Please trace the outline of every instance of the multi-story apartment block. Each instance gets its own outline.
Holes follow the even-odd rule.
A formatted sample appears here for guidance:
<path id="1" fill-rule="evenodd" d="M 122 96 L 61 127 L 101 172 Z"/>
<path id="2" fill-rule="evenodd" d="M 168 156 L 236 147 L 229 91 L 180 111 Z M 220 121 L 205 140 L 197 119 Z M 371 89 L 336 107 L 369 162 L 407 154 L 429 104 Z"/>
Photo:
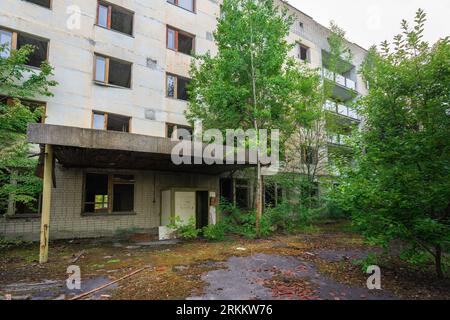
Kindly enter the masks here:
<path id="1" fill-rule="evenodd" d="M 54 68 L 54 79 L 60 84 L 53 89 L 54 96 L 32 102 L 46 106 L 44 123 L 29 125 L 28 140 L 45 148 L 47 156 L 41 156 L 48 167 L 44 176 L 55 184 L 44 183 L 44 201 L 33 209 L 11 205 L 0 220 L 0 236 L 38 239 L 41 229 L 40 210 L 50 213 L 50 223 L 42 223 L 42 229 L 50 230 L 51 238 L 93 237 L 113 234 L 119 230 L 136 228 L 151 231 L 168 224 L 172 215 L 195 216 L 199 227 L 215 222 L 217 199 L 222 196 L 232 200 L 242 207 L 248 207 L 252 202 L 251 186 L 247 180 L 228 178 L 227 172 L 237 168 L 224 165 L 173 165 L 169 152 L 174 144 L 169 138 L 180 128 L 190 128 L 183 114 L 187 107 L 186 85 L 189 81 L 189 68 L 193 53 L 216 52 L 213 35 L 220 12 L 220 0 L 164 0 L 146 1 L 124 0 L 74 0 L 70 1 L 48 0 L 1 0 L 0 13 L 0 42 L 15 50 L 26 44 L 33 44 L 38 48 L 28 63 L 37 68 L 42 60 L 48 60 Z M 333 99 L 325 106 L 342 124 L 342 130 L 330 134 L 330 152 L 343 144 L 348 125 L 359 121 L 358 115 L 348 105 L 355 95 L 366 93 L 365 85 L 357 71 L 367 51 L 353 43 L 347 43 L 353 54 L 354 60 L 343 74 L 334 74 L 328 71 L 326 63 L 329 30 L 302 12 L 284 2 L 279 2 L 297 18 L 289 35 L 289 41 L 296 44 L 294 56 L 313 67 L 322 68 L 324 80 L 334 82 Z M 275 187 L 274 194 L 279 196 L 282 192 Z M 50 155 L 56 159 L 54 167 Z"/>

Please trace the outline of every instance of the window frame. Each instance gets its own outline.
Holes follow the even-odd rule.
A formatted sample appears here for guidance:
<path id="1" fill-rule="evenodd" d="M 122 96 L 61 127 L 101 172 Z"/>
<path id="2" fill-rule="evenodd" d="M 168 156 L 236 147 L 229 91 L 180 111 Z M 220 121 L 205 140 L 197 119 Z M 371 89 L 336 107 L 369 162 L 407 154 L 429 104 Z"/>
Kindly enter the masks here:
<path id="1" fill-rule="evenodd" d="M 180 76 L 176 74 L 168 72 L 166 72 L 165 87 L 166 94 L 166 98 L 173 99 L 181 101 L 187 101 L 189 100 L 179 99 L 178 96 L 178 78 L 181 78 L 185 80 L 191 81 L 192 79 L 186 77 Z M 175 78 L 174 91 L 174 96 L 172 97 L 168 95 L 168 77 L 170 76 Z"/>
<path id="2" fill-rule="evenodd" d="M 18 50 L 18 38 L 19 34 L 42 41 L 46 42 L 47 44 L 47 49 L 45 53 L 46 59 L 43 61 L 49 61 L 50 40 L 43 37 L 28 33 L 7 28 L 0 26 L 0 31 L 3 31 L 11 34 L 10 52 L 13 50 Z M 40 69 L 40 67 L 34 66 L 28 64 L 24 64 L 28 67 L 31 68 Z"/>
<path id="3" fill-rule="evenodd" d="M 96 84 L 113 87 L 115 88 L 132 89 L 133 81 L 133 63 L 123 60 L 112 57 L 98 53 L 94 53 L 93 74 L 93 80 Z M 110 67 L 110 60 L 113 60 L 118 62 L 121 63 L 130 65 L 130 85 L 129 87 L 121 86 L 109 83 Z M 96 79 L 97 73 L 97 57 L 99 57 L 105 59 L 105 64 L 104 81 L 98 80 Z"/>
<path id="4" fill-rule="evenodd" d="M 193 9 L 192 11 L 183 7 L 182 8 L 179 4 L 179 0 L 173 0 L 173 3 L 168 0 L 166 0 L 166 3 L 168 3 L 186 11 L 189 12 L 196 14 L 197 12 L 197 5 L 196 0 L 192 0 L 193 4 Z"/>
<path id="5" fill-rule="evenodd" d="M 134 37 L 135 27 L 135 12 L 126 8 L 110 3 L 106 1 L 99 0 L 97 1 L 96 20 L 95 25 L 101 28 L 113 31 L 125 35 L 132 37 Z M 132 30 L 131 34 L 114 29 L 111 28 L 112 22 L 112 13 L 113 7 L 115 7 L 127 12 L 132 16 L 131 30 Z M 100 7 L 102 6 L 107 8 L 107 26 L 104 26 L 100 25 L 99 21 L 100 15 Z"/>
<path id="6" fill-rule="evenodd" d="M 102 216 L 125 215 L 136 215 L 135 209 L 136 205 L 136 175 L 133 173 L 115 172 L 111 172 L 88 170 L 83 173 L 83 181 L 82 198 L 81 215 L 86 217 L 93 216 Z M 108 206 L 106 209 L 102 208 L 96 212 L 87 212 L 86 209 L 86 204 L 94 204 L 94 211 L 95 211 L 95 198 L 93 202 L 86 202 L 86 189 L 87 175 L 89 174 L 104 175 L 108 177 L 107 188 L 107 200 Z M 134 186 L 133 193 L 133 210 L 129 211 L 113 211 L 114 201 L 114 184 L 125 184 Z M 133 182 L 121 182 L 115 181 L 114 176 L 117 175 L 129 175 L 133 177 Z"/>
<path id="7" fill-rule="evenodd" d="M 298 47 L 298 59 L 306 63 L 310 63 L 311 61 L 311 48 L 308 46 L 300 42 L 297 43 Z M 301 57 L 301 52 L 302 48 L 305 49 L 306 49 L 306 58 L 304 61 Z"/>
<path id="8" fill-rule="evenodd" d="M 132 120 L 131 122 L 132 117 L 127 116 L 113 113 L 95 110 L 92 110 L 91 117 L 91 129 L 97 130 L 112 131 L 107 129 L 108 123 L 108 116 L 110 115 L 114 115 L 126 118 L 128 118 L 128 131 L 124 133 L 132 133 L 131 130 L 131 126 Z M 94 128 L 94 119 L 96 114 L 103 115 L 104 117 L 104 125 L 103 129 L 100 129 Z M 121 132 L 119 131 L 114 131 L 117 132 Z"/>
<path id="9" fill-rule="evenodd" d="M 196 37 L 194 34 L 181 30 L 170 25 L 166 25 L 166 48 L 173 51 L 190 56 L 191 56 L 195 55 L 196 51 Z M 192 48 L 191 53 L 186 53 L 179 51 L 179 45 L 178 41 L 179 37 L 179 33 L 186 36 L 192 38 Z M 174 48 L 170 48 L 169 45 L 169 30 L 174 31 Z"/>
<path id="10" fill-rule="evenodd" d="M 169 136 L 169 127 L 173 125 L 173 129 L 172 134 L 174 134 L 177 136 L 177 130 L 180 129 L 185 129 L 191 132 L 191 137 L 193 134 L 193 128 L 186 125 L 184 125 L 172 123 L 167 122 L 166 125 L 166 138 L 173 139 L 171 138 L 173 137 Z M 177 138 L 178 140 L 178 137 L 176 137 Z"/>

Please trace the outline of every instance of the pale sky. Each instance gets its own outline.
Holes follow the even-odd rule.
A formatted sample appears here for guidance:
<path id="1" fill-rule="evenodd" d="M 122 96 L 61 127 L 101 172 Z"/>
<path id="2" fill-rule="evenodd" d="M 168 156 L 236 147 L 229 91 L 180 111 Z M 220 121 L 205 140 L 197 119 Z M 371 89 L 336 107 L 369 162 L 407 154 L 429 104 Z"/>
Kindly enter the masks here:
<path id="1" fill-rule="evenodd" d="M 427 23 L 425 27 L 425 40 L 429 41 L 433 43 L 437 40 L 446 36 L 450 36 L 450 0 L 288 0 L 289 3 L 311 17 L 319 23 L 328 27 L 330 20 L 334 20 L 338 25 L 346 31 L 347 35 L 347 39 L 360 45 L 365 48 L 368 48 L 374 44 L 378 45 L 382 40 L 387 40 L 391 41 L 393 37 L 400 32 L 400 25 L 402 18 L 412 22 L 418 8 L 424 9 L 427 14 Z"/>

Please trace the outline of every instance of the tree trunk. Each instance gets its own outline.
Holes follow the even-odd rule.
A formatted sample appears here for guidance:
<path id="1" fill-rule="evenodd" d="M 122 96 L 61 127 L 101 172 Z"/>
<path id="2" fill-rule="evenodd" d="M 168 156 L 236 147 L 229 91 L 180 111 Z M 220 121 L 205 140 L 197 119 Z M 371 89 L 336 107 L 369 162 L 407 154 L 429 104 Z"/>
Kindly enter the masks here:
<path id="1" fill-rule="evenodd" d="M 260 235 L 260 223 L 262 215 L 262 182 L 261 169 L 261 165 L 259 160 L 258 158 L 257 171 L 257 179 L 256 206 L 255 205 L 256 212 L 256 220 L 255 225 L 256 231 L 256 235 L 259 239 Z"/>
<path id="2" fill-rule="evenodd" d="M 440 245 L 436 245 L 435 248 L 435 264 L 437 276 L 439 279 L 443 279 L 444 277 L 444 275 L 442 267 L 442 249 Z"/>

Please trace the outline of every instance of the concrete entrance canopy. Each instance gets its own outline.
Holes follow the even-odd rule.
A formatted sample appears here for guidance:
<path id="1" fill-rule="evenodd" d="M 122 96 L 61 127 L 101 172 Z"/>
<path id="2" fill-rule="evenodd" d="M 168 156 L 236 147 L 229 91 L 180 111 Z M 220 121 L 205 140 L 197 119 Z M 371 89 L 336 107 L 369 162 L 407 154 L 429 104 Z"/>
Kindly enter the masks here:
<path id="1" fill-rule="evenodd" d="M 173 141 L 169 138 L 157 137 L 128 133 L 44 124 L 29 124 L 27 133 L 29 142 L 44 145 L 52 145 L 54 156 L 60 164 L 66 167 L 83 168 L 101 168 L 120 169 L 153 170 L 198 173 L 213 175 L 250 166 L 248 162 L 248 152 L 246 152 L 246 163 L 239 165 L 216 164 L 210 165 L 204 164 L 194 164 L 193 147 L 191 153 L 191 164 L 175 165 L 171 159 L 171 152 L 173 148 L 180 141 Z M 203 149 L 207 146 L 203 144 Z"/>

